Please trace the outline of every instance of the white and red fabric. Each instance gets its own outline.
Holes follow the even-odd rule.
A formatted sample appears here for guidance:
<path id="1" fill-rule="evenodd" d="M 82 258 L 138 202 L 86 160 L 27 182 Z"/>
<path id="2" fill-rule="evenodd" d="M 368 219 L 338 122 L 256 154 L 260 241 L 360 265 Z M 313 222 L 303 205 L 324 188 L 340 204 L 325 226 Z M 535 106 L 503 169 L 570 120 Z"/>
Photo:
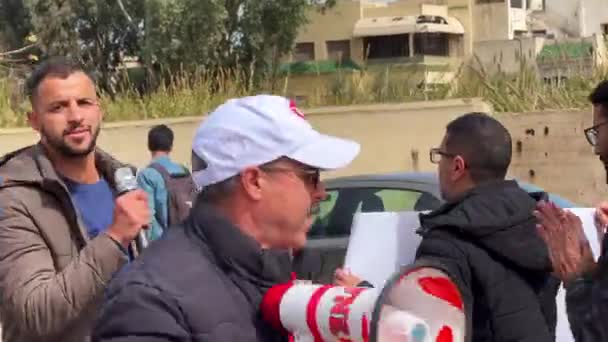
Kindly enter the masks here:
<path id="1" fill-rule="evenodd" d="M 404 273 L 384 291 L 372 288 L 354 288 L 326 285 L 315 285 L 296 281 L 276 286 L 270 289 L 264 297 L 261 307 L 264 318 L 276 328 L 290 334 L 295 342 L 366 342 L 370 341 L 389 342 L 464 342 L 466 322 L 462 300 L 457 287 L 444 272 L 428 267 L 419 267 Z M 376 323 L 371 321 L 374 310 L 378 310 L 379 316 Z M 371 336 L 372 331 L 376 331 L 378 336 Z"/>
<path id="2" fill-rule="evenodd" d="M 271 288 L 264 298 L 262 305 L 262 311 L 266 320 L 270 322 L 275 328 L 289 332 L 296 342 L 350 341 L 362 342 L 369 341 L 370 322 L 372 312 L 379 290 L 371 288 L 351 288 L 329 285 L 323 286 L 294 282 Z"/>

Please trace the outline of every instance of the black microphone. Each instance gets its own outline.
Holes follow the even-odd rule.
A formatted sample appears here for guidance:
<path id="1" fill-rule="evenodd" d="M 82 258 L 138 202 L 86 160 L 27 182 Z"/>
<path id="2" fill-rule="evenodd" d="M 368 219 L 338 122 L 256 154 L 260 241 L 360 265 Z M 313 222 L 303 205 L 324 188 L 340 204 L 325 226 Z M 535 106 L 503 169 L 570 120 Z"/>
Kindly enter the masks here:
<path id="1" fill-rule="evenodd" d="M 117 169 L 116 170 L 114 176 L 115 183 L 118 197 L 128 192 L 138 189 L 137 179 L 133 171 L 130 167 L 122 167 Z M 142 248 L 146 248 L 149 244 L 148 240 L 145 235 L 143 229 L 139 234 L 137 238 L 138 242 Z"/>

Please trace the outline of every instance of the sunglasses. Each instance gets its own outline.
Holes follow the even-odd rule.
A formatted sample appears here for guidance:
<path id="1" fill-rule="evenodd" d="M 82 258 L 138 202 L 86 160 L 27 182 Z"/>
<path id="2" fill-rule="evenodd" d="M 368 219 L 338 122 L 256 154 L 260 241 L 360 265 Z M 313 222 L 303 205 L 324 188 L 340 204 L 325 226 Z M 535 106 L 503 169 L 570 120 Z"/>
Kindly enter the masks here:
<path id="1" fill-rule="evenodd" d="M 320 182 L 320 169 L 295 169 L 285 168 L 261 167 L 262 170 L 269 173 L 274 172 L 282 172 L 293 173 L 301 179 L 305 183 L 311 185 L 316 190 Z"/>
<path id="2" fill-rule="evenodd" d="M 608 121 L 605 121 L 601 123 L 588 128 L 584 130 L 584 133 L 587 140 L 590 144 L 591 146 L 595 146 L 597 145 L 598 131 L 599 128 L 607 124 L 608 124 Z"/>

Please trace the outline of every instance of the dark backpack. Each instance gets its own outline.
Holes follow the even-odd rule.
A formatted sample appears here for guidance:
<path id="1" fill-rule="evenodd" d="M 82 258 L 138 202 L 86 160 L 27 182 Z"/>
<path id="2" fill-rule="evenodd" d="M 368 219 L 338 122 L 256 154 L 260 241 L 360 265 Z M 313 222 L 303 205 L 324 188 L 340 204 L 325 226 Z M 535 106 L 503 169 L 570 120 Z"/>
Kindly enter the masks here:
<path id="1" fill-rule="evenodd" d="M 180 223 L 188 216 L 196 195 L 196 187 L 192 177 L 188 169 L 184 168 L 186 172 L 185 174 L 175 175 L 170 174 L 163 166 L 157 163 L 153 163 L 149 167 L 159 172 L 164 180 L 168 195 L 168 209 L 167 228 Z"/>

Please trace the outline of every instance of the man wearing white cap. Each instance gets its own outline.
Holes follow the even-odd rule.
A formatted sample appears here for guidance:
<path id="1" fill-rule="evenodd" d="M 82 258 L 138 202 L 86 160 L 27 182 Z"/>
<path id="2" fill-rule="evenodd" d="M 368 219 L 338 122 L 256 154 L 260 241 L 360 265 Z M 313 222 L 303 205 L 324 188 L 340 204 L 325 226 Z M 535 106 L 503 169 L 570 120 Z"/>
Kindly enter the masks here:
<path id="1" fill-rule="evenodd" d="M 320 134 L 312 128 L 292 102 L 279 96 L 261 95 L 230 100 L 209 115 L 196 132 L 193 143 L 193 177 L 201 190 L 190 216 L 181 226 L 171 229 L 144 252 L 141 257 L 118 274 L 108 288 L 106 301 L 93 334 L 93 341 L 281 341 L 285 338 L 263 322 L 258 311 L 259 304 L 265 291 L 272 286 L 290 280 L 287 252 L 277 252 L 304 247 L 307 232 L 312 222 L 312 211 L 327 194 L 319 178 L 320 171 L 345 167 L 356 157 L 360 148 L 357 143 Z"/>

